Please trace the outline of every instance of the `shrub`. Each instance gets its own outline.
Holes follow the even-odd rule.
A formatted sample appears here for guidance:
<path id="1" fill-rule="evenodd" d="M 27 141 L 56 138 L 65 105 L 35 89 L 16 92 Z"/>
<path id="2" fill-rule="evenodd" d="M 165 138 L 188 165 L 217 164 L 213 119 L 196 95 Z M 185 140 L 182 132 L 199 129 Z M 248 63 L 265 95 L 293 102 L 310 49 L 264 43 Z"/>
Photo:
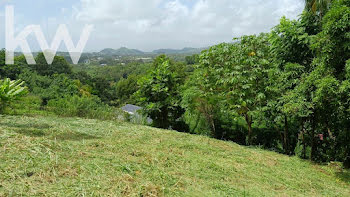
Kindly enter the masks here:
<path id="1" fill-rule="evenodd" d="M 9 105 L 8 110 L 4 110 L 4 114 L 5 113 L 9 115 L 27 115 L 32 114 L 30 115 L 36 114 L 40 114 L 45 115 L 48 113 L 45 111 L 43 111 L 41 106 L 42 100 L 39 96 L 29 94 L 29 95 L 26 96 L 19 99 L 20 100 L 15 101 Z"/>
<path id="2" fill-rule="evenodd" d="M 68 96 L 63 98 L 50 100 L 47 106 L 48 110 L 53 112 L 58 115 L 63 116 L 68 116 L 72 117 L 76 116 L 85 118 L 98 119 L 116 119 L 118 115 L 118 111 L 115 109 L 107 105 L 102 103 L 102 102 L 99 98 L 95 96 L 91 97 L 82 96 L 82 97 L 76 95 L 72 96 Z"/>
<path id="3" fill-rule="evenodd" d="M 144 125 L 150 125 L 150 123 L 151 121 L 145 116 L 141 114 L 132 115 L 128 113 L 125 112 L 123 117 L 123 121 L 125 121 L 129 122 L 133 124 Z"/>
<path id="4" fill-rule="evenodd" d="M 8 78 L 7 78 L 3 80 L 0 80 L 0 112 L 2 112 L 6 106 L 15 100 L 19 99 L 27 93 L 26 88 L 27 87 L 23 87 L 24 82 L 20 81 L 22 80 L 12 81 Z"/>
<path id="5" fill-rule="evenodd" d="M 139 89 L 135 94 L 135 96 L 139 103 L 143 108 L 143 113 L 145 116 L 150 117 L 153 121 L 152 125 L 156 127 L 165 129 L 178 127 L 178 119 L 181 118 L 185 111 L 180 105 L 181 101 L 180 87 L 183 83 L 182 77 L 184 76 L 178 69 L 166 56 L 159 56 L 154 62 L 154 68 L 145 76 L 138 81 Z"/>

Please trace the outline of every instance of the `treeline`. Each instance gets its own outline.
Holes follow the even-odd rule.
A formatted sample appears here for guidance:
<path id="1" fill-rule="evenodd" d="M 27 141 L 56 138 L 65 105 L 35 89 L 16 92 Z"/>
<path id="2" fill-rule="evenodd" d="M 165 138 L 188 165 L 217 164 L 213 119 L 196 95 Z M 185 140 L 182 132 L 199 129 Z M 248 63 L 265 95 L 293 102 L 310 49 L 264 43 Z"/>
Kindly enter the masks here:
<path id="1" fill-rule="evenodd" d="M 100 73 L 94 70 L 90 74 L 89 70 L 84 70 L 79 66 L 72 66 L 62 56 L 55 56 L 53 63 L 49 65 L 46 61 L 43 53 L 39 53 L 35 59 L 38 64 L 32 65 L 28 65 L 23 55 L 15 57 L 15 65 L 5 65 L 5 50 L 0 50 L 0 79 L 23 80 L 29 94 L 19 103 L 14 103 L 18 106 L 5 106 L 5 100 L 9 105 L 11 98 L 16 98 L 11 95 L 10 85 L 6 85 L 4 80 L 0 81 L 0 89 L 7 89 L 0 94 L 0 101 L 1 111 L 7 111 L 7 113 L 15 113 L 13 108 L 24 113 L 33 113 L 45 111 L 51 112 L 63 116 L 75 116 L 91 118 L 110 119 L 115 119 L 117 114 L 121 114 L 117 108 L 124 103 L 133 102 L 130 96 L 125 97 L 125 91 L 129 91 L 128 96 L 137 91 L 137 86 L 124 90 L 123 84 L 128 80 L 135 78 L 149 68 L 149 65 L 143 64 L 132 63 L 121 68 L 115 66 L 115 68 L 103 68 Z"/>
<path id="2" fill-rule="evenodd" d="M 324 6 L 308 6 L 298 20 L 289 20 L 283 17 L 280 23 L 269 33 L 253 36 L 245 36 L 236 39 L 234 44 L 222 44 L 212 47 L 201 54 L 193 72 L 184 72 L 183 68 L 176 66 L 163 55 L 154 62 L 153 69 L 138 82 L 139 88 L 135 96 L 144 109 L 145 114 L 154 120 L 153 125 L 162 128 L 170 128 L 192 133 L 207 134 L 219 139 L 231 140 L 241 144 L 250 145 L 258 145 L 290 155 L 297 155 L 303 158 L 319 162 L 342 161 L 345 167 L 350 167 L 350 6 L 350 0 L 338 0 Z M 189 57 L 187 63 L 195 63 L 195 58 Z"/>
<path id="3" fill-rule="evenodd" d="M 0 50 L 0 90 L 4 89 L 4 91 L 0 91 L 0 113 L 15 114 L 28 114 L 47 112 L 51 112 L 63 116 L 76 116 L 89 118 L 110 119 L 116 119 L 120 116 L 126 115 L 118 108 L 125 104 L 137 104 L 137 100 L 134 95 L 138 88 L 137 81 L 144 76 L 147 71 L 152 69 L 151 64 L 136 62 L 131 62 L 125 65 L 103 66 L 98 66 L 81 64 L 77 65 L 70 65 L 63 56 L 55 56 L 54 60 L 52 64 L 47 64 L 45 57 L 43 53 L 38 53 L 35 59 L 37 63 L 34 65 L 28 65 L 24 55 L 16 56 L 14 65 L 5 65 L 5 50 Z M 23 98 L 16 95 L 9 95 L 17 90 L 9 88 L 13 86 L 7 83 L 8 79 L 21 81 L 12 81 L 13 84 L 24 82 L 23 87 L 26 87 L 27 96 Z M 171 61 L 180 67 L 187 67 L 186 71 L 191 71 L 193 66 L 188 66 L 183 62 L 179 62 Z M 15 100 L 21 98 L 20 102 L 12 102 Z M 130 119 L 127 116 L 122 119 Z"/>

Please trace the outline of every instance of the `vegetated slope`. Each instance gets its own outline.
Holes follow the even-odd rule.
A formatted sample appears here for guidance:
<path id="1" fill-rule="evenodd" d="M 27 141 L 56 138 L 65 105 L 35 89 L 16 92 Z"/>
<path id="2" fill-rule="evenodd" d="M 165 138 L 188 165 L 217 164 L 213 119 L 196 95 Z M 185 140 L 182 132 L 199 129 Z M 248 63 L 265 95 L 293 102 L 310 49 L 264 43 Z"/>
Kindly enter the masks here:
<path id="1" fill-rule="evenodd" d="M 208 49 L 206 48 L 192 48 L 186 47 L 188 48 L 178 49 L 162 49 L 154 50 L 153 53 L 156 54 L 200 54 L 201 52 L 202 51 Z"/>
<path id="2" fill-rule="evenodd" d="M 200 54 L 201 52 L 202 51 L 208 49 L 206 48 L 189 48 L 189 47 L 181 49 L 158 49 L 151 52 L 144 52 L 140 50 L 135 49 L 131 49 L 124 47 L 120 47 L 122 48 L 116 49 L 106 48 L 99 52 L 100 55 L 105 55 L 109 56 L 113 55 L 122 56 L 144 55 L 156 55 L 165 54 L 169 55 L 182 54 Z"/>
<path id="3" fill-rule="evenodd" d="M 80 119 L 76 118 L 0 116 L 0 196 L 18 195 L 29 196 L 140 196 L 292 196 L 350 196 L 349 171 L 342 170 L 337 164 L 326 166 L 314 165 L 296 158 L 258 149 L 243 147 L 233 143 L 192 135 L 118 122 Z"/>
<path id="4" fill-rule="evenodd" d="M 141 51 L 136 49 L 129 49 L 125 47 L 122 47 L 118 49 L 112 49 L 110 48 L 104 49 L 100 52 L 99 53 L 103 55 L 116 55 L 121 56 L 138 55 L 142 55 L 145 53 Z"/>

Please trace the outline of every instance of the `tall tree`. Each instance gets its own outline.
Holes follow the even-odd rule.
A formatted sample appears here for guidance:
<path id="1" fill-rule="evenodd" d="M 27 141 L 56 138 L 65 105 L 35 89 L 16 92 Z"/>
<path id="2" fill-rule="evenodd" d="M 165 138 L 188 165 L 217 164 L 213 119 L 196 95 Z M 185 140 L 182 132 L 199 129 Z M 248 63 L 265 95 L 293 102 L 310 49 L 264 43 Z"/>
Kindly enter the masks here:
<path id="1" fill-rule="evenodd" d="M 207 92 L 211 92 L 212 95 L 220 95 L 219 99 L 214 99 L 215 103 L 217 101 L 222 102 L 226 111 L 230 111 L 233 116 L 238 116 L 244 118 L 248 129 L 247 142 L 248 144 L 252 144 L 253 140 L 253 125 L 255 116 L 266 101 L 265 89 L 267 84 L 267 75 L 270 65 L 268 54 L 269 49 L 267 41 L 267 35 L 263 34 L 259 36 L 242 36 L 236 44 L 221 44 L 213 47 L 201 55 L 201 59 L 199 68 L 204 70 L 203 78 L 207 83 Z"/>
<path id="2" fill-rule="evenodd" d="M 310 12 L 312 12 L 317 15 L 321 17 L 322 18 L 329 9 L 331 4 L 333 0 L 305 0 L 305 9 Z"/>
<path id="3" fill-rule="evenodd" d="M 32 69 L 38 73 L 38 74 L 43 75 L 63 74 L 70 74 L 72 73 L 72 69 L 68 62 L 64 59 L 64 57 L 59 56 L 55 56 L 53 61 L 52 64 L 48 64 L 43 53 L 39 53 L 36 58 L 36 63 L 35 65 L 31 65 Z"/>
<path id="4" fill-rule="evenodd" d="M 182 79 L 174 65 L 166 56 L 161 56 L 156 58 L 152 69 L 146 76 L 140 79 L 138 83 L 139 87 L 136 97 L 143 108 L 145 115 L 153 119 L 153 124 L 155 127 L 167 129 L 171 127 L 171 128 L 176 129 L 180 129 L 181 121 L 178 120 L 183 116 L 184 110 L 181 106 L 181 101 L 180 88 L 182 85 L 184 80 Z"/>

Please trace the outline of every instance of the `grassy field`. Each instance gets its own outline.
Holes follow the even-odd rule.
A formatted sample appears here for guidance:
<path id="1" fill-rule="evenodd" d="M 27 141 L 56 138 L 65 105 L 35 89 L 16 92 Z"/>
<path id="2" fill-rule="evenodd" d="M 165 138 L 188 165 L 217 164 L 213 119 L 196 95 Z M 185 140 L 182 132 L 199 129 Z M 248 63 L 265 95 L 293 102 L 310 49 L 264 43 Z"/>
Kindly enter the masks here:
<path id="1" fill-rule="evenodd" d="M 245 147 L 229 142 L 225 142 L 201 136 L 197 136 L 162 130 L 120 122 L 89 120 L 74 118 L 60 118 L 52 116 L 44 117 L 0 116 L 0 196 L 201 196 L 350 196 L 350 171 L 341 170 L 340 164 L 335 163 L 325 166 L 315 165 L 309 162 L 298 159 L 259 149 Z"/>

